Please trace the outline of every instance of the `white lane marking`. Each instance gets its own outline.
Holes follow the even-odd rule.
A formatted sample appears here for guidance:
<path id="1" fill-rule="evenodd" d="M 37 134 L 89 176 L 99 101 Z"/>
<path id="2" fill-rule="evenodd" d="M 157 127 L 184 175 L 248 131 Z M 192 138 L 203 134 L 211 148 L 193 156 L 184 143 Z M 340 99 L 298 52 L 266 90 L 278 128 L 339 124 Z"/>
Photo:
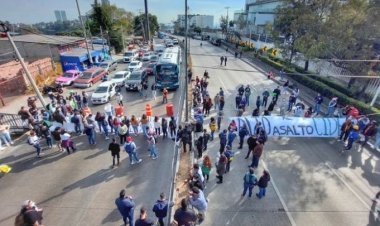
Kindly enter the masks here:
<path id="1" fill-rule="evenodd" d="M 370 211 L 371 211 L 371 207 L 363 200 L 345 180 L 342 176 L 337 173 L 336 170 L 331 167 L 329 163 L 325 163 L 326 166 L 332 171 L 335 176 L 337 176 L 340 181 L 353 193 L 360 202 L 362 202 L 363 205 Z"/>
<path id="2" fill-rule="evenodd" d="M 264 160 L 261 160 L 262 163 L 264 168 L 268 171 L 271 176 L 271 184 L 272 184 L 275 191 L 280 200 L 281 203 L 288 218 L 292 226 L 296 226 L 295 220 L 294 219 L 289 211 L 289 210 L 287 206 L 278 189 L 275 183 L 273 176 L 270 172 Z"/>

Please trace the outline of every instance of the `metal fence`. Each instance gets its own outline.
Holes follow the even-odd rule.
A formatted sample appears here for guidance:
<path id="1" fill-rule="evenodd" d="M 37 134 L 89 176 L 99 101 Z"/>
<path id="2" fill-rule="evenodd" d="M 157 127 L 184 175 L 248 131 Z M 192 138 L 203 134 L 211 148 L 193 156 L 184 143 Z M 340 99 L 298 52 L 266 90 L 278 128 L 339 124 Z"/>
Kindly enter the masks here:
<path id="1" fill-rule="evenodd" d="M 21 118 L 21 116 L 16 114 L 0 113 L 0 122 L 3 124 L 10 125 L 10 132 L 14 134 L 20 134 L 24 133 L 29 130 L 28 125 L 24 125 L 23 121 Z"/>

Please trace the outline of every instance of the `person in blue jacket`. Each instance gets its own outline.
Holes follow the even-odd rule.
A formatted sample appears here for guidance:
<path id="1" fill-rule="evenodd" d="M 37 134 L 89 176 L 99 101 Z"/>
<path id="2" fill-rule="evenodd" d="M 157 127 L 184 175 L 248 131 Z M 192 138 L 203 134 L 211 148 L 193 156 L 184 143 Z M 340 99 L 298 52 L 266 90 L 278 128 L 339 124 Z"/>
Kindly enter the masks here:
<path id="1" fill-rule="evenodd" d="M 232 147 L 232 144 L 236 137 L 237 136 L 235 132 L 234 134 L 234 131 L 231 129 L 228 133 L 227 145 L 231 147 Z"/>
<path id="2" fill-rule="evenodd" d="M 158 219 L 158 223 L 160 226 L 164 226 L 164 218 L 167 217 L 168 209 L 168 208 L 173 206 L 173 203 L 170 203 L 166 200 L 164 192 L 160 194 L 160 199 L 156 201 L 156 202 L 154 205 L 152 210 L 155 214 Z"/>
<path id="3" fill-rule="evenodd" d="M 239 136 L 240 140 L 239 141 L 239 145 L 238 149 L 242 149 L 244 141 L 244 139 L 249 133 L 245 124 L 243 124 L 239 130 Z"/>
<path id="4" fill-rule="evenodd" d="M 227 143 L 227 130 L 225 129 L 219 134 L 220 144 L 220 153 L 223 153 L 226 145 Z"/>
<path id="5" fill-rule="evenodd" d="M 124 224 L 124 226 L 126 226 L 128 222 L 129 224 L 129 226 L 134 226 L 134 212 L 135 204 L 131 196 L 126 196 L 125 191 L 126 193 L 125 189 L 124 189 L 120 191 L 119 198 L 118 197 L 115 201 L 115 203 L 119 211 L 123 218 Z"/>
<path id="6" fill-rule="evenodd" d="M 354 142 L 358 140 L 359 140 L 360 136 L 359 135 L 359 126 L 357 125 L 353 125 L 351 132 L 349 133 L 347 146 L 346 146 L 345 150 L 349 150 L 351 149 Z"/>

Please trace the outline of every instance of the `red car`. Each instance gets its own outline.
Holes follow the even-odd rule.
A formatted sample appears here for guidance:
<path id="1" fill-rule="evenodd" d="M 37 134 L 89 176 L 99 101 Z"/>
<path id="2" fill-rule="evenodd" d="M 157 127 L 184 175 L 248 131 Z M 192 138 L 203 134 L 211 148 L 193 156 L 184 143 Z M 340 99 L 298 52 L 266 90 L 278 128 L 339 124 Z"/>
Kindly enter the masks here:
<path id="1" fill-rule="evenodd" d="M 94 67 L 84 71 L 82 75 L 74 81 L 74 87 L 76 87 L 85 88 L 90 87 L 97 82 L 102 80 L 104 77 L 108 75 L 108 72 L 103 69 L 104 68 Z"/>
<path id="2" fill-rule="evenodd" d="M 154 68 L 156 65 L 156 63 L 149 63 L 146 67 L 145 69 L 144 69 L 148 76 L 149 75 L 154 75 Z"/>

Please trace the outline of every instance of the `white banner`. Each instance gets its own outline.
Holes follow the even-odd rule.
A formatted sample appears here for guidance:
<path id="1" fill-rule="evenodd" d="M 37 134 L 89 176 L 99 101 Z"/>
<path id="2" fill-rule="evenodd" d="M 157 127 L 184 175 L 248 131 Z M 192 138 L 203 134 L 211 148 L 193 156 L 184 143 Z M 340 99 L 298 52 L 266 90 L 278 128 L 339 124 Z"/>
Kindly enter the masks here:
<path id="1" fill-rule="evenodd" d="M 258 117 L 233 117 L 229 119 L 236 121 L 238 129 L 244 124 L 246 125 L 248 130 L 250 134 L 253 134 L 256 123 L 260 122 L 265 130 L 269 136 L 288 137 L 338 137 L 342 124 L 345 122 L 345 118 L 312 118 L 292 117 L 270 116 L 260 116 Z"/>

